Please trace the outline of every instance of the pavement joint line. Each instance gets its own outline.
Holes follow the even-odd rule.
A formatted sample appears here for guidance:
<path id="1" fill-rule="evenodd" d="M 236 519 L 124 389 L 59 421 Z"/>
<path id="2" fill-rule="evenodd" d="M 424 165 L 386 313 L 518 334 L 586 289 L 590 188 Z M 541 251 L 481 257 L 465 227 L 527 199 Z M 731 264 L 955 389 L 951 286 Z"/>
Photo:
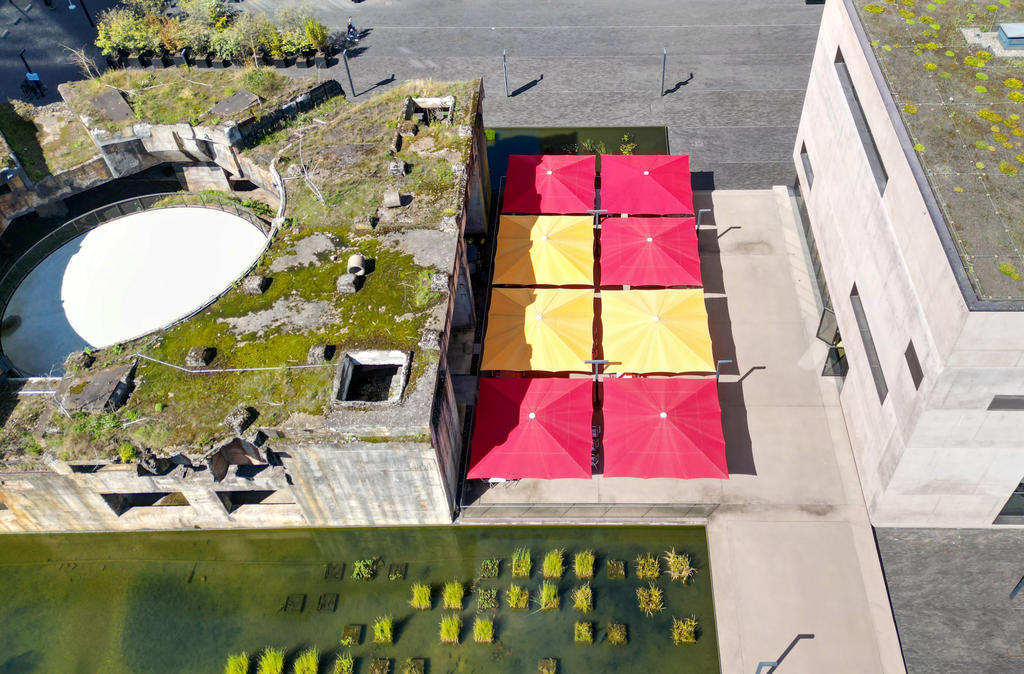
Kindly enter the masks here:
<path id="1" fill-rule="evenodd" d="M 392 25 L 381 24 L 383 25 L 366 24 L 374 30 L 381 29 L 428 29 L 434 32 L 447 29 L 453 30 L 492 29 L 572 29 L 589 28 L 603 30 L 622 28 L 661 29 L 696 28 L 765 28 L 812 27 L 819 27 L 820 23 L 756 24 L 691 24 L 669 25 L 621 25 L 599 24 L 563 25 L 484 26 Z"/>

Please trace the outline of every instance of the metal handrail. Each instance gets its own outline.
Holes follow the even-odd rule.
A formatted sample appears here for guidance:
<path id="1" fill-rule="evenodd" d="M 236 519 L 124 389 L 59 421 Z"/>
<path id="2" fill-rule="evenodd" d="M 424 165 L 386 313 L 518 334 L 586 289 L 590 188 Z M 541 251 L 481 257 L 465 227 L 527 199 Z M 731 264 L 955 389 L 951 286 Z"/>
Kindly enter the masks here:
<path id="1" fill-rule="evenodd" d="M 18 287 L 37 265 L 62 246 L 83 234 L 112 220 L 143 211 L 185 206 L 197 206 L 230 212 L 246 220 L 268 237 L 271 232 L 270 226 L 252 212 L 228 198 L 210 194 L 182 192 L 172 192 L 147 195 L 129 198 L 100 207 L 70 220 L 43 237 L 16 260 L 0 279 L 0 317 L 4 313 L 11 298 Z"/>

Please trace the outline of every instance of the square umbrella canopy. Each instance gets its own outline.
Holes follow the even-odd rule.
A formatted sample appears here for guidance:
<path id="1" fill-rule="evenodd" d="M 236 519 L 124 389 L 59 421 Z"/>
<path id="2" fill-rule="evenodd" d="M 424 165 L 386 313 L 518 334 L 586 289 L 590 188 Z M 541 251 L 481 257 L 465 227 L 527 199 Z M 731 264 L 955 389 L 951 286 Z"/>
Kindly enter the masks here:
<path id="1" fill-rule="evenodd" d="M 666 379 L 605 379 L 604 384 L 603 419 L 604 477 L 669 478 L 710 478 L 729 479 L 716 379 Z"/>
<path id="2" fill-rule="evenodd" d="M 569 372 L 585 372 L 591 369 L 584 361 L 593 358 L 593 290 L 510 288 L 493 288 L 484 343 L 481 370 Z"/>
<path id="3" fill-rule="evenodd" d="M 602 286 L 702 286 L 701 269 L 694 218 L 629 218 L 611 217 L 602 220 L 600 265 Z"/>
<path id="4" fill-rule="evenodd" d="M 602 291 L 601 296 L 604 359 L 611 361 L 604 371 L 608 373 L 680 373 L 715 372 L 715 366 L 702 289 L 660 289 L 656 290 Z"/>
<path id="5" fill-rule="evenodd" d="M 534 215 L 530 216 L 501 216 L 497 240 L 493 282 L 499 284 L 530 285 L 593 285 L 594 248 L 593 218 L 589 216 Z"/>
<path id="6" fill-rule="evenodd" d="M 510 155 L 506 174 L 502 213 L 539 214 L 583 214 L 595 208 L 596 155 Z"/>
<path id="7" fill-rule="evenodd" d="M 528 478 L 591 478 L 592 422 L 592 384 L 590 380 L 574 379 L 530 379 L 481 379 L 467 477 L 473 479 L 497 477 L 509 479 Z"/>
<path id="8" fill-rule="evenodd" d="M 688 155 L 601 155 L 601 183 L 600 208 L 610 213 L 657 215 L 694 215 L 694 209 Z"/>

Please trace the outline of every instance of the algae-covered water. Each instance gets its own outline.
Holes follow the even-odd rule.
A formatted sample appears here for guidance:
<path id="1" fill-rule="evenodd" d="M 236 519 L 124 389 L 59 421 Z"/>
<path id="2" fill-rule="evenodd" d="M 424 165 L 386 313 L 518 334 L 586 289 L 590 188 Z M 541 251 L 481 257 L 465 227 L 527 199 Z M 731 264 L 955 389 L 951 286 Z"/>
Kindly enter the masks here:
<path id="1" fill-rule="evenodd" d="M 316 646 L 324 653 L 320 672 L 330 672 L 346 624 L 364 624 L 362 643 L 352 648 L 357 672 L 368 672 L 370 656 L 392 658 L 392 672 L 408 657 L 427 658 L 427 672 L 536 672 L 539 658 L 558 658 L 560 672 L 719 672 L 706 537 L 701 527 L 423 527 L 413 528 L 36 535 L 0 536 L 0 673 L 75 673 L 222 672 L 227 655 L 244 650 L 253 653 L 268 645 L 284 648 L 292 658 L 301 647 Z M 440 583 L 457 578 L 469 586 L 478 574 L 481 559 L 502 558 L 499 579 L 479 581 L 479 586 L 497 588 L 500 607 L 494 614 L 496 644 L 473 644 L 471 633 L 476 596 L 467 593 L 460 645 L 439 644 Z M 562 608 L 554 612 L 512 611 L 505 606 L 505 591 L 513 580 L 508 559 L 517 546 L 532 549 L 533 575 L 523 582 L 534 599 L 540 593 L 542 555 L 551 548 L 566 549 L 566 572 L 559 584 Z M 662 577 L 666 610 L 650 619 L 637 608 L 635 592 L 643 584 L 634 576 L 634 557 L 648 551 L 659 555 L 670 547 L 690 554 L 698 571 L 686 587 Z M 597 553 L 593 611 L 585 618 L 573 610 L 569 593 L 579 584 L 571 570 L 571 554 L 587 548 Z M 697 644 L 674 646 L 670 637 L 671 618 L 694 615 L 700 622 Z M 396 643 L 385 647 L 372 645 L 367 636 L 375 616 L 391 613 L 396 623 Z M 434 585 L 434 609 L 416 612 L 408 605 L 413 581 Z M 383 563 L 374 581 L 351 579 L 353 560 L 380 556 Z M 584 619 L 595 622 L 595 644 L 588 646 L 573 643 L 573 622 Z M 628 624 L 629 644 L 614 648 L 605 641 L 605 627 L 612 621 Z M 630 560 L 625 580 L 610 580 L 605 570 L 607 559 Z M 288 596 L 305 595 L 303 611 L 284 611 Z M 338 594 L 336 610 L 318 610 L 320 596 Z M 408 564 L 404 580 L 388 580 L 392 564 Z M 328 564 L 345 563 L 342 579 L 329 578 Z"/>

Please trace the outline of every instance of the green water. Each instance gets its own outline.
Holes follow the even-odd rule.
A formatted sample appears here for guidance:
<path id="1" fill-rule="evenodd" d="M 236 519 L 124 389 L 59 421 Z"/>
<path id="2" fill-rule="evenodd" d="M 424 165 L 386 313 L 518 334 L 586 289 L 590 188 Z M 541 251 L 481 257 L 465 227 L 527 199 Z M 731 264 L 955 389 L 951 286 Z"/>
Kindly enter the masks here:
<path id="1" fill-rule="evenodd" d="M 345 624 L 365 624 L 363 642 L 352 649 L 359 673 L 368 671 L 370 654 L 392 658 L 393 670 L 406 657 L 425 657 L 428 672 L 536 672 L 539 658 L 558 657 L 560 672 L 719 672 L 705 530 L 699 527 L 434 527 L 420 528 L 40 535 L 0 536 L 0 673 L 77 673 L 220 672 L 228 654 L 244 650 L 252 653 L 267 645 L 284 647 L 292 657 L 299 648 L 315 645 L 325 652 L 320 672 L 329 672 Z M 495 614 L 496 645 L 477 645 L 470 635 L 476 599 L 467 594 L 460 646 L 439 644 L 439 583 L 453 579 L 471 582 L 482 558 L 502 557 L 500 578 L 481 581 L 481 586 L 498 588 L 501 606 Z M 511 611 L 505 607 L 504 592 L 513 580 L 507 562 L 514 547 L 531 547 L 534 573 L 524 584 L 536 598 L 541 582 L 541 556 L 552 547 L 566 548 L 567 572 L 559 584 L 562 606 L 557 612 Z M 642 552 L 660 553 L 671 546 L 692 556 L 699 571 L 685 588 L 664 578 L 666 611 L 647 619 L 636 606 L 632 559 Z M 585 618 L 595 622 L 595 645 L 573 644 L 573 625 L 580 615 L 572 609 L 569 591 L 578 584 L 571 570 L 571 553 L 589 548 L 598 555 L 593 587 L 596 609 Z M 396 643 L 386 648 L 367 643 L 366 635 L 375 616 L 391 613 L 396 621 Z M 695 615 L 700 621 L 698 643 L 674 647 L 670 638 L 671 618 Z M 380 556 L 385 565 L 374 581 L 362 582 L 351 579 L 352 559 Z M 433 611 L 415 611 L 407 604 L 415 580 L 435 585 Z M 604 628 L 610 621 L 628 624 L 629 645 L 615 648 L 604 642 Z M 630 559 L 626 580 L 608 580 L 605 561 L 609 559 Z M 318 599 L 324 592 L 340 595 L 335 612 L 318 612 Z M 282 611 L 288 595 L 306 594 L 303 612 Z M 325 579 L 326 563 L 346 562 L 342 580 Z M 405 581 L 388 580 L 390 564 L 408 563 Z"/>

